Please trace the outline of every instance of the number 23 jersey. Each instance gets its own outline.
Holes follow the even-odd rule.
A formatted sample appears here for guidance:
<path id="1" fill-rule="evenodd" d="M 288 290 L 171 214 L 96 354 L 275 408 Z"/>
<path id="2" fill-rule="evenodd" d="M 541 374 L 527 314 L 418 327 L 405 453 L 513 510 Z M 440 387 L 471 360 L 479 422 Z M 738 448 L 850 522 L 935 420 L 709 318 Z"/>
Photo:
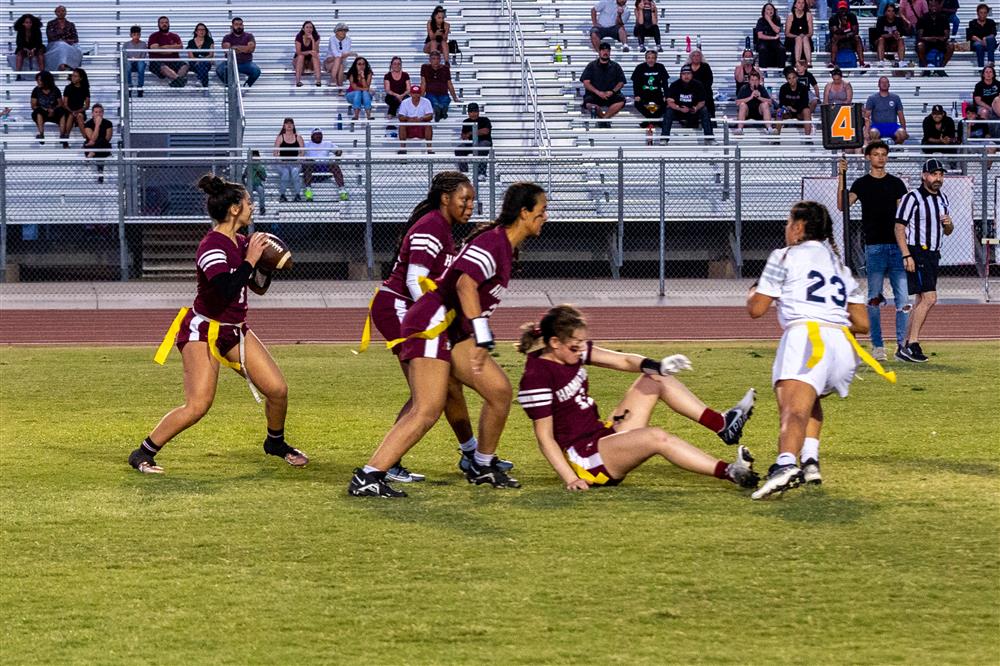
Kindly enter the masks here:
<path id="1" fill-rule="evenodd" d="M 813 240 L 773 251 L 769 257 L 757 288 L 757 293 L 777 299 L 778 319 L 783 329 L 796 322 L 813 321 L 842 326 L 851 324 L 847 312 L 847 303 L 865 303 L 864 298 L 859 285 L 847 268 L 843 266 L 830 247 L 825 243 Z"/>

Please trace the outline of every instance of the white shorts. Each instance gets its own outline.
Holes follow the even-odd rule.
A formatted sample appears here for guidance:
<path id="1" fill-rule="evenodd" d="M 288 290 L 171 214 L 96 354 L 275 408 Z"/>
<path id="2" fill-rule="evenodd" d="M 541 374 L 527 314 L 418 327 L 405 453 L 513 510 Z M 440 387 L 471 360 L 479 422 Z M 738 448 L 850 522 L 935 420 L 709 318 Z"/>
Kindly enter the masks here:
<path id="1" fill-rule="evenodd" d="M 819 329 L 824 345 L 824 352 L 818 363 L 812 369 L 806 366 L 813 352 L 813 347 L 809 339 L 807 325 L 793 325 L 786 329 L 780 342 L 772 372 L 772 386 L 781 380 L 794 379 L 810 384 L 820 397 L 835 391 L 843 398 L 847 396 L 859 360 L 850 342 L 841 329 L 822 325 Z"/>

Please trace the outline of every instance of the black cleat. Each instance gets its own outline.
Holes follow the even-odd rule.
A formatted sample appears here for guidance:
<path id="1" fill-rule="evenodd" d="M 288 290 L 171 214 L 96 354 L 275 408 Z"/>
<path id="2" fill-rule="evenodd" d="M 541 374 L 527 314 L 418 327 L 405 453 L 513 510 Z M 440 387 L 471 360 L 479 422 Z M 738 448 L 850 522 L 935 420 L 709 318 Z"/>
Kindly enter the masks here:
<path id="1" fill-rule="evenodd" d="M 263 447 L 266 454 L 275 456 L 283 459 L 290 465 L 294 467 L 303 467 L 308 464 L 309 458 L 302 452 L 290 446 L 284 441 L 273 443 L 270 439 L 265 439 Z"/>
<path id="2" fill-rule="evenodd" d="M 494 456 L 488 466 L 481 466 L 476 463 L 474 459 L 470 463 L 469 469 L 466 473 L 466 477 L 469 483 L 473 483 L 477 485 L 488 484 L 495 488 L 519 488 L 521 485 L 517 480 L 509 476 L 500 466 L 500 459 Z"/>
<path id="3" fill-rule="evenodd" d="M 460 450 L 461 455 L 458 464 L 460 471 L 467 474 L 474 459 L 474 451 L 470 451 L 468 452 Z M 514 467 L 514 463 L 508 460 L 497 458 L 497 464 L 500 469 L 505 472 L 509 472 Z"/>
<path id="4" fill-rule="evenodd" d="M 917 362 L 913 357 L 909 349 L 909 345 L 904 343 L 904 344 L 898 346 L 896 350 L 894 355 L 897 360 L 899 360 L 912 363 Z"/>
<path id="5" fill-rule="evenodd" d="M 911 360 L 918 363 L 926 363 L 930 359 L 922 352 L 922 348 L 918 342 L 913 342 L 908 345 L 907 351 Z"/>
<path id="6" fill-rule="evenodd" d="M 731 445 L 738 444 L 742 436 L 743 430 L 747 422 L 752 415 L 756 397 L 755 389 L 750 388 L 738 403 L 724 414 L 725 424 L 724 429 L 717 434 L 726 444 Z"/>
<path id="7" fill-rule="evenodd" d="M 407 497 L 407 493 L 394 489 L 385 480 L 386 472 L 364 472 L 362 468 L 356 468 L 348 487 L 348 495 L 356 497 L 375 497 L 394 498 Z"/>
<path id="8" fill-rule="evenodd" d="M 141 448 L 136 448 L 130 455 L 128 459 L 129 465 L 141 473 L 148 474 L 161 474 L 164 472 L 163 468 L 157 465 L 154 458 Z"/>

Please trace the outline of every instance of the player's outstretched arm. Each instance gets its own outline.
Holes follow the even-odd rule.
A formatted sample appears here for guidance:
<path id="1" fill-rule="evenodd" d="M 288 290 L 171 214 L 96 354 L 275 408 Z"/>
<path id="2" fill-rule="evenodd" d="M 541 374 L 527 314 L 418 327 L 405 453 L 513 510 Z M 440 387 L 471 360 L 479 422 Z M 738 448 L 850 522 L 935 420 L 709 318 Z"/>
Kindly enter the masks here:
<path id="1" fill-rule="evenodd" d="M 650 359 L 637 354 L 628 354 L 593 346 L 590 355 L 590 363 L 595 366 L 629 372 L 643 372 L 648 374 L 667 375 L 672 375 L 684 370 L 690 370 L 692 366 L 688 357 L 679 354 L 668 356 L 660 360 Z"/>
<path id="2" fill-rule="evenodd" d="M 567 490 L 585 490 L 590 487 L 586 482 L 579 478 L 567 461 L 554 437 L 553 430 L 553 418 L 549 416 L 533 421 L 534 430 L 540 451 L 565 484 Z"/>

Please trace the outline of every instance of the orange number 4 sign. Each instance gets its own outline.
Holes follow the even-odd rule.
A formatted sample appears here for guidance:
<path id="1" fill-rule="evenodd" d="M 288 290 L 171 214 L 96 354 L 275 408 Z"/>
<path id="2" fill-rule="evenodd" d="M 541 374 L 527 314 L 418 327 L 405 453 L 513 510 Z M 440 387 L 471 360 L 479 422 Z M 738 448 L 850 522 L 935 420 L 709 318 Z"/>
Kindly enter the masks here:
<path id="1" fill-rule="evenodd" d="M 862 104 L 837 105 L 839 104 L 822 106 L 822 130 L 824 148 L 835 150 L 859 148 L 863 145 L 863 131 Z"/>

